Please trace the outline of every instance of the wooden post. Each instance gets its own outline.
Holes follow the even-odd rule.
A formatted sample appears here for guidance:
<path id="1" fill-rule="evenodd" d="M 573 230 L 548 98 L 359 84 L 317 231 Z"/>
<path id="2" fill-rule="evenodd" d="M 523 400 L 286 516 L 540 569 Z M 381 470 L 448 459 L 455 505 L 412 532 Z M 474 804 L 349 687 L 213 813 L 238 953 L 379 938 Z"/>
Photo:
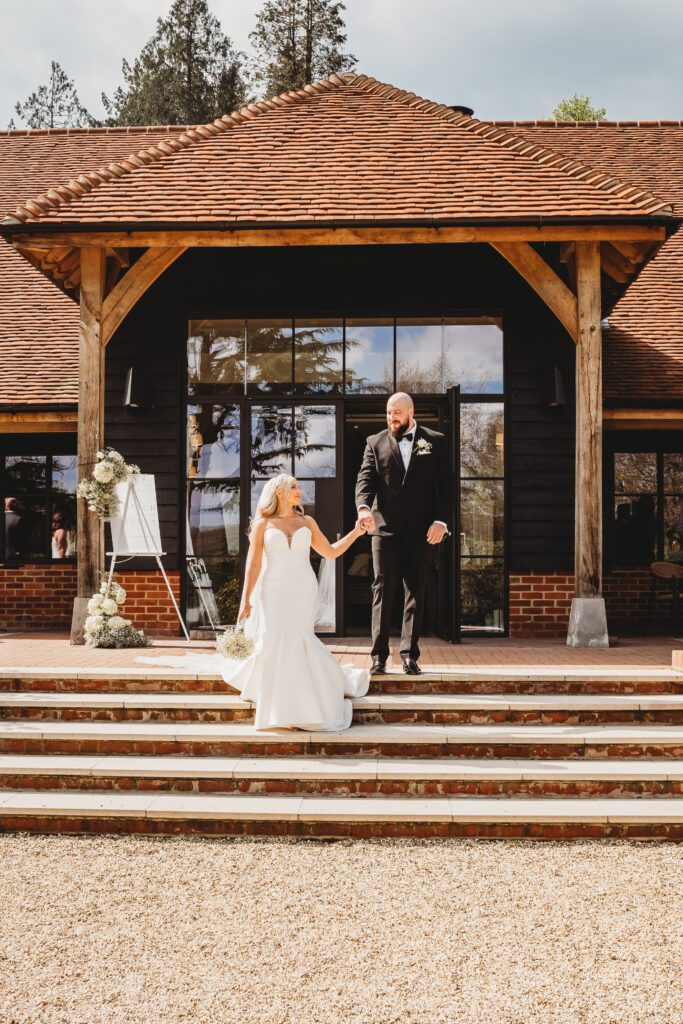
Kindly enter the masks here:
<path id="1" fill-rule="evenodd" d="M 104 248 L 86 247 L 81 250 L 79 353 L 78 456 L 78 481 L 91 475 L 96 459 L 96 454 L 103 442 L 104 420 L 104 361 L 105 351 L 101 343 L 101 330 L 105 265 Z M 79 498 L 77 505 L 77 525 L 78 599 L 90 598 L 99 586 L 99 572 L 104 568 L 104 534 L 103 525 L 96 514 L 89 511 L 85 502 Z"/>
<path id="2" fill-rule="evenodd" d="M 577 242 L 575 255 L 578 310 L 578 333 L 576 351 L 576 441 L 575 464 L 575 597 L 600 597 L 602 588 L 602 365 L 600 247 L 599 242 Z"/>

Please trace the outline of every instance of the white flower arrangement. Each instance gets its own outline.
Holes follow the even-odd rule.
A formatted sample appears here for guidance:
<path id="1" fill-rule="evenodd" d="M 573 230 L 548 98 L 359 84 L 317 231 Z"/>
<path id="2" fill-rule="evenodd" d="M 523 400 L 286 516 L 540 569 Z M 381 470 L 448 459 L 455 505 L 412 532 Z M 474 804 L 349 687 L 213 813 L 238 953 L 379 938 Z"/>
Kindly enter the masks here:
<path id="1" fill-rule="evenodd" d="M 120 453 L 110 448 L 97 452 L 97 460 L 90 478 L 80 482 L 77 489 L 78 496 L 86 500 L 90 510 L 96 512 L 103 521 L 110 521 L 116 514 L 120 505 L 114 489 L 117 484 L 125 481 L 130 475 L 140 473 L 139 466 L 127 464 Z"/>
<path id="2" fill-rule="evenodd" d="M 89 600 L 87 608 L 88 614 L 84 626 L 85 644 L 91 647 L 114 648 L 145 647 L 150 645 L 150 641 L 143 631 L 134 628 L 131 620 L 123 618 L 118 612 L 126 599 L 126 590 L 117 582 L 113 580 L 110 586 L 106 580 L 101 583 L 100 590 Z"/>
<path id="3" fill-rule="evenodd" d="M 254 641 L 249 637 L 247 637 L 244 631 L 239 625 L 235 627 L 229 627 L 216 639 L 216 650 L 219 655 L 236 660 L 244 660 L 252 655 L 254 648 Z"/>
<path id="4" fill-rule="evenodd" d="M 431 453 L 432 449 L 432 443 L 423 438 L 419 438 L 416 442 L 415 446 L 417 455 L 426 455 Z"/>

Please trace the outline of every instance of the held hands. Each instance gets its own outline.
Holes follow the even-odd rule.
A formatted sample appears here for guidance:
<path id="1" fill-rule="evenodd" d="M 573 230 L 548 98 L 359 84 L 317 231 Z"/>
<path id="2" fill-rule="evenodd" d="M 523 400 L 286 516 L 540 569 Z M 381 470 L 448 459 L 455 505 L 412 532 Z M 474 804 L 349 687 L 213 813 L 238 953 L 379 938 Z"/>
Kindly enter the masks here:
<path id="1" fill-rule="evenodd" d="M 354 530 L 357 537 L 362 535 L 367 532 L 370 528 L 368 524 L 367 519 L 362 518 L 362 512 L 355 525 Z"/>
<path id="2" fill-rule="evenodd" d="M 373 514 L 369 509 L 361 509 L 358 513 L 358 522 L 362 528 L 362 532 L 373 532 L 376 530 L 376 526 Z"/>

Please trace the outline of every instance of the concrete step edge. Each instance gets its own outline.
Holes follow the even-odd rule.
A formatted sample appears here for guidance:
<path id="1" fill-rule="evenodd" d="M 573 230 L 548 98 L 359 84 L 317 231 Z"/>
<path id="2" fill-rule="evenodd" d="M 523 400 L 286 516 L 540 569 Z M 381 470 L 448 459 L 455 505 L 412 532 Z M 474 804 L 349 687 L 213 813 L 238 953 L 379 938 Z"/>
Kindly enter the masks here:
<path id="1" fill-rule="evenodd" d="M 115 817 L 197 819 L 202 818 L 307 821 L 390 821 L 590 823 L 627 823 L 654 824 L 683 823 L 683 799 L 561 799 L 492 797 L 412 799 L 394 798 L 340 798 L 334 797 L 171 794 L 155 795 L 132 793 L 93 793 L 85 791 L 8 791 L 0 792 L 0 817 L 43 816 L 76 817 Z"/>

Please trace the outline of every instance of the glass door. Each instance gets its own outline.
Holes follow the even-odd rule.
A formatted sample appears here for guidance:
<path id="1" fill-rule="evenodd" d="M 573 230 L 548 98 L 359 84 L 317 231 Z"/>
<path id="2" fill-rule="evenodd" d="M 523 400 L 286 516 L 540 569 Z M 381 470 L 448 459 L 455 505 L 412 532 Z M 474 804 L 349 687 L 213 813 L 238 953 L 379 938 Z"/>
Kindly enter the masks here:
<path id="1" fill-rule="evenodd" d="M 453 493 L 453 503 L 451 519 L 448 525 L 451 536 L 446 536 L 440 546 L 439 559 L 439 579 L 440 583 L 439 604 L 439 625 L 438 636 L 455 644 L 461 642 L 461 564 L 460 560 L 461 544 L 460 509 L 460 387 L 454 386 L 447 389 L 442 411 L 442 429 L 448 440 L 449 453 Z"/>
<path id="2" fill-rule="evenodd" d="M 342 510 L 339 437 L 341 417 L 338 413 L 339 403 L 330 400 L 266 401 L 260 398 L 250 403 L 245 425 L 248 435 L 245 439 L 250 459 L 245 462 L 242 515 L 245 535 L 251 518 L 255 513 L 259 498 L 267 481 L 282 472 L 295 476 L 302 490 L 304 512 L 314 518 L 325 535 L 332 543 L 342 534 Z M 340 583 L 340 568 L 337 563 L 325 566 L 319 555 L 311 549 L 311 562 L 320 582 L 323 572 L 327 572 L 326 581 L 331 583 L 331 595 L 326 604 L 326 617 L 317 625 L 317 633 L 334 633 L 340 629 L 338 592 Z M 243 569 L 249 542 L 245 538 L 243 549 Z"/>

